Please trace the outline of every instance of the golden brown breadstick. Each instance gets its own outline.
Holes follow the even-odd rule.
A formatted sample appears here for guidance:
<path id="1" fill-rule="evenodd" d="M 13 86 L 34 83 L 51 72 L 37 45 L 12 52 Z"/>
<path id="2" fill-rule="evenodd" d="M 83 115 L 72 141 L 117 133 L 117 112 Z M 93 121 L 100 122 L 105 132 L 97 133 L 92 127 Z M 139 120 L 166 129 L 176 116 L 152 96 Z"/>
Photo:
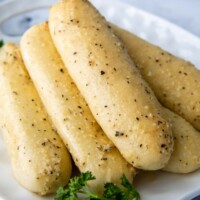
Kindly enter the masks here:
<path id="1" fill-rule="evenodd" d="M 166 165 L 171 155 L 173 147 L 173 142 L 171 130 L 168 123 L 162 116 L 162 111 L 161 107 L 150 88 L 142 78 L 129 56 L 116 36 L 110 30 L 107 23 L 93 6 L 86 0 L 62 0 L 51 8 L 49 20 L 50 31 L 55 44 L 71 76 L 86 100 L 94 116 L 107 135 L 113 142 L 127 161 L 136 167 L 143 169 L 154 170 L 162 168 Z"/>
<path id="2" fill-rule="evenodd" d="M 176 173 L 188 173 L 196 170 L 200 168 L 200 132 L 195 129 L 191 124 L 184 119 L 178 115 L 163 107 L 165 114 L 165 118 L 171 123 L 174 140 L 174 150 L 168 164 L 166 166 L 163 170 Z"/>
<path id="3" fill-rule="evenodd" d="M 71 174 L 71 160 L 66 148 L 54 129 L 53 129 L 36 90 L 24 66 L 19 49 L 20 48 L 13 44 L 6 44 L 0 51 L 0 91 L 1 117 L 0 122 L 3 129 L 3 134 L 9 153 L 15 178 L 22 185 L 27 189 L 42 195 L 55 192 L 59 186 L 63 186 L 67 184 Z"/>
<path id="4" fill-rule="evenodd" d="M 70 151 L 75 163 L 81 172 L 90 171 L 96 178 L 96 180 L 91 182 L 91 187 L 96 191 L 100 193 L 105 183 L 108 182 L 120 183 L 120 177 L 124 174 L 132 182 L 135 171 L 133 167 L 124 159 L 114 145 L 106 136 L 95 120 L 88 106 L 70 77 L 54 45 L 49 32 L 47 23 L 35 26 L 34 26 L 27 31 L 22 38 L 21 44 L 22 54 L 28 70 L 43 101 L 44 105 L 50 116 L 55 127 Z"/>
<path id="5" fill-rule="evenodd" d="M 174 56 L 160 48 L 142 39 L 131 33 L 116 26 L 112 25 L 113 29 L 117 35 L 123 42 L 128 50 L 128 51 L 141 73 L 145 79 L 149 84 L 155 93 L 160 102 L 165 106 L 177 113 L 191 123 L 196 129 L 200 130 L 200 72 L 193 64 L 175 56 Z"/>

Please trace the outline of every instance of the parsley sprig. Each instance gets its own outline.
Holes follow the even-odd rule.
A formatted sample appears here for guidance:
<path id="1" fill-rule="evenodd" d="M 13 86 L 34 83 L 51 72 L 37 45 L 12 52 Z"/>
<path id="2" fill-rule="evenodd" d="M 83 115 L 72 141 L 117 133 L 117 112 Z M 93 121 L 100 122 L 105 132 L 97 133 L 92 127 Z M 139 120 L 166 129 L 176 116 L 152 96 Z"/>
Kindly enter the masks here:
<path id="1" fill-rule="evenodd" d="M 121 183 L 122 187 L 119 187 L 113 183 L 106 183 L 104 186 L 104 192 L 103 196 L 99 196 L 99 195 L 94 193 L 89 187 L 87 183 L 87 182 L 95 179 L 91 172 L 87 171 L 89 172 L 82 173 L 77 177 L 71 178 L 67 188 L 60 187 L 57 191 L 55 198 L 55 200 L 78 200 L 81 195 L 81 199 L 88 200 L 137 200 L 141 199 L 139 194 L 133 186 L 127 179 L 124 174 L 121 178 Z"/>
<path id="2" fill-rule="evenodd" d="M 2 40 L 0 40 L 0 48 L 3 47 L 4 43 L 4 41 Z"/>

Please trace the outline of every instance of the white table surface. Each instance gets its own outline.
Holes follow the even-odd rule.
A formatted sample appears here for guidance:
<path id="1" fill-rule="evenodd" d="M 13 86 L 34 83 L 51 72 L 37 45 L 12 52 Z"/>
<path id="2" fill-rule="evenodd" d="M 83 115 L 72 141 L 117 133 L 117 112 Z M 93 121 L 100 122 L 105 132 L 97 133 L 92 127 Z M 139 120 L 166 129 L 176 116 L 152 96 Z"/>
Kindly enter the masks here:
<path id="1" fill-rule="evenodd" d="M 200 1 L 198 0 L 169 0 L 165 1 L 161 0 L 124 0 L 122 1 L 127 2 L 139 8 L 154 14 L 162 17 L 180 26 L 188 31 L 189 31 L 199 37 L 200 37 L 200 10 L 199 12 L 200 6 Z M 1 2 L 10 1 L 8 0 L 0 0 L 0 5 L 2 3 Z M 1 9 L 0 7 L 0 11 L 1 13 Z M 118 0 L 121 1 L 123 0 Z"/>

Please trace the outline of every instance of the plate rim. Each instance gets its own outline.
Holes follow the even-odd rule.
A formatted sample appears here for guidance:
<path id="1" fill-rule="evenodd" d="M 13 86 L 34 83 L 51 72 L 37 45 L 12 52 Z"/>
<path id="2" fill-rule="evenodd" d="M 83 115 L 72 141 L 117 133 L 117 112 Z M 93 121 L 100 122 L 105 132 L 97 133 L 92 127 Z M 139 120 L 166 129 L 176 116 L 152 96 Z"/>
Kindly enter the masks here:
<path id="1" fill-rule="evenodd" d="M 176 30 L 176 29 L 180 32 L 184 32 L 184 34 L 186 34 L 190 37 L 194 38 L 196 40 L 200 43 L 200 38 L 192 33 L 177 25 L 172 22 L 169 21 L 164 18 L 161 17 L 151 13 L 147 11 L 145 11 L 137 7 L 136 7 L 130 3 L 128 2 L 122 2 L 118 0 L 110 0 L 109 4 L 110 3 L 113 1 L 116 2 L 120 5 L 121 4 L 129 6 L 135 8 L 137 10 L 145 16 L 149 16 L 157 21 L 163 21 L 168 25 L 172 27 L 172 28 Z M 200 193 L 200 188 L 192 192 L 192 194 L 181 199 L 182 200 L 186 200 L 186 197 L 188 200 L 188 196 L 190 198 L 194 198 L 195 196 L 193 195 L 196 195 Z M 11 2 L 15 2 L 18 0 L 11 0 L 7 2 L 4 2 L 0 3 L 0 9 L 6 4 L 13 3 Z M 106 0 L 104 1 L 101 2 L 105 4 L 107 3 Z"/>

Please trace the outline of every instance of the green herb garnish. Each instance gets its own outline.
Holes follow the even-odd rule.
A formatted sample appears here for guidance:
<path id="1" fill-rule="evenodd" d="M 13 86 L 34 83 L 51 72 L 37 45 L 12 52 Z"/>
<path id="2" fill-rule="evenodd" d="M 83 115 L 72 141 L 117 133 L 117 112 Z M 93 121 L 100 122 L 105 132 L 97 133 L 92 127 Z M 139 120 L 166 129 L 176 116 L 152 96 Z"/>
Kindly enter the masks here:
<path id="1" fill-rule="evenodd" d="M 88 200 L 137 200 L 141 199 L 139 194 L 133 186 L 127 179 L 124 175 L 123 175 L 121 179 L 121 183 L 122 187 L 118 187 L 118 186 L 112 183 L 106 183 L 104 187 L 104 192 L 103 196 L 100 196 L 91 191 L 91 190 L 87 184 L 87 182 L 95 179 L 91 172 L 87 171 L 89 172 L 81 173 L 79 177 L 77 177 L 71 178 L 67 188 L 60 187 L 57 191 L 55 198 L 55 200 L 78 200 L 81 195 L 81 199 Z"/>
<path id="2" fill-rule="evenodd" d="M 4 43 L 4 41 L 2 40 L 0 40 L 0 48 L 3 47 Z"/>

